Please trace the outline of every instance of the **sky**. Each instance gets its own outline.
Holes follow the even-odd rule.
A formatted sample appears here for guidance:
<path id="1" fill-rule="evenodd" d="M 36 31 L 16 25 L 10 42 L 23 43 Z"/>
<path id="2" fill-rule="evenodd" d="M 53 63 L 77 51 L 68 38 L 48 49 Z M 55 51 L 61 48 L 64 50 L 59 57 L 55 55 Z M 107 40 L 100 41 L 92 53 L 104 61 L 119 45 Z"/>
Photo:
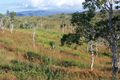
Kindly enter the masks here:
<path id="1" fill-rule="evenodd" d="M 22 11 L 37 10 L 65 10 L 78 11 L 82 10 L 82 2 L 84 2 L 84 0 L 0 0 L 0 11 L 1 13 L 5 13 L 7 10 L 12 11 L 18 12 Z"/>

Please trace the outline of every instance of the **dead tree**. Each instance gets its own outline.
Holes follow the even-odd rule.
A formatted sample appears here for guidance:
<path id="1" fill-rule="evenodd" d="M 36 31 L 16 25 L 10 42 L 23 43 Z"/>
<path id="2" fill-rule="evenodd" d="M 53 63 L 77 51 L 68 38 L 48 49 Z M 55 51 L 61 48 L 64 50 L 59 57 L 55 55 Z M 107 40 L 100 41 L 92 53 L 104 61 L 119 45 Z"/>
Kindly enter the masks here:
<path id="1" fill-rule="evenodd" d="M 36 31 L 37 25 L 36 24 L 32 25 L 34 24 L 31 25 L 32 29 L 32 37 L 33 47 L 34 49 L 36 45 L 35 44 L 36 41 L 35 40 Z"/>
<path id="2" fill-rule="evenodd" d="M 4 32 L 4 30 L 3 19 L 1 17 L 0 22 L 0 31 Z"/>
<path id="3" fill-rule="evenodd" d="M 13 33 L 13 29 L 14 27 L 13 23 L 10 23 L 10 32 Z"/>
<path id="4" fill-rule="evenodd" d="M 35 27 L 33 27 L 32 39 L 33 43 L 33 48 L 35 48 L 35 36 L 36 32 L 35 31 Z"/>

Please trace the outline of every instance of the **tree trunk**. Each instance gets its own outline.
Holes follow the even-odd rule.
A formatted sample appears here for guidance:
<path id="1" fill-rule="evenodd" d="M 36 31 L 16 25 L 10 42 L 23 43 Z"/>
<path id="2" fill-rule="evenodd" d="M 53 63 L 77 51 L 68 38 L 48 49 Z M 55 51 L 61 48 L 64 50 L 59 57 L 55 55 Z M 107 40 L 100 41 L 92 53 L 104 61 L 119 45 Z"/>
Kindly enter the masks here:
<path id="1" fill-rule="evenodd" d="M 93 69 L 95 57 L 93 52 L 91 55 L 91 71 L 93 71 L 94 67 Z"/>
<path id="2" fill-rule="evenodd" d="M 116 40 L 114 34 L 112 23 L 113 9 L 113 5 L 111 1 L 110 5 L 109 14 L 109 27 L 111 39 L 111 43 L 110 41 L 111 46 L 112 58 L 112 80 L 117 80 L 116 76 L 116 72 L 117 74 L 115 63 L 116 65 L 116 54 L 117 46 L 116 48 L 117 44 L 116 46 Z"/>
<path id="3" fill-rule="evenodd" d="M 1 18 L 0 23 L 0 31 L 2 31 L 4 33 L 3 21 Z"/>
<path id="4" fill-rule="evenodd" d="M 13 33 L 13 28 L 14 28 L 13 24 L 10 24 L 10 32 Z"/>
<path id="5" fill-rule="evenodd" d="M 33 28 L 32 40 L 33 42 L 33 48 L 35 48 L 35 28 Z"/>
<path id="6" fill-rule="evenodd" d="M 95 43 L 96 47 L 96 56 L 98 56 L 98 46 L 97 42 Z"/>
<path id="7" fill-rule="evenodd" d="M 112 80 L 117 80 L 116 76 L 117 72 L 117 68 L 116 64 L 117 60 L 116 49 L 117 49 L 115 40 L 113 38 L 112 47 L 111 45 L 112 57 Z"/>
<path id="8" fill-rule="evenodd" d="M 94 54 L 93 47 L 93 43 L 91 42 L 90 46 L 91 58 L 91 71 L 93 71 L 94 67 L 93 69 L 94 63 L 94 59 L 95 61 Z"/>

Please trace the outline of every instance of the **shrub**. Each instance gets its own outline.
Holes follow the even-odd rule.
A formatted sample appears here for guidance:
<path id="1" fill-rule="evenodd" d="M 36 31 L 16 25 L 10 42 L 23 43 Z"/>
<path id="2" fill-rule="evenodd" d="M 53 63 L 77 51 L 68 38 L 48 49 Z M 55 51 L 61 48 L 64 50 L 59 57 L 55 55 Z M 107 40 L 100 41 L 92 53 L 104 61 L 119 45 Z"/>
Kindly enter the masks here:
<path id="1" fill-rule="evenodd" d="M 66 44 L 71 45 L 73 43 L 80 44 L 80 35 L 78 34 L 74 34 L 70 33 L 68 34 L 64 34 L 62 38 L 61 39 L 61 44 L 62 46 Z"/>
<path id="2" fill-rule="evenodd" d="M 55 48 L 55 42 L 51 41 L 52 42 L 49 42 L 50 47 L 53 49 Z"/>

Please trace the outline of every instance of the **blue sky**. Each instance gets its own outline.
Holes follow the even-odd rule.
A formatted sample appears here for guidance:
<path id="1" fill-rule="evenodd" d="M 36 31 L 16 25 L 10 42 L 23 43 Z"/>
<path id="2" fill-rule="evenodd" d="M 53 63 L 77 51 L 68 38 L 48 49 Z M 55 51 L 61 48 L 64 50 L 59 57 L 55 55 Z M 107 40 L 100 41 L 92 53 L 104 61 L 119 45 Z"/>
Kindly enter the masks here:
<path id="1" fill-rule="evenodd" d="M 82 10 L 82 2 L 85 0 L 0 0 L 0 12 L 5 13 L 7 10 L 19 12 L 21 11 L 36 10 L 45 10 L 50 9 L 48 10 L 52 9 L 50 10 L 54 9 L 59 10 L 60 9 L 77 11 Z"/>

